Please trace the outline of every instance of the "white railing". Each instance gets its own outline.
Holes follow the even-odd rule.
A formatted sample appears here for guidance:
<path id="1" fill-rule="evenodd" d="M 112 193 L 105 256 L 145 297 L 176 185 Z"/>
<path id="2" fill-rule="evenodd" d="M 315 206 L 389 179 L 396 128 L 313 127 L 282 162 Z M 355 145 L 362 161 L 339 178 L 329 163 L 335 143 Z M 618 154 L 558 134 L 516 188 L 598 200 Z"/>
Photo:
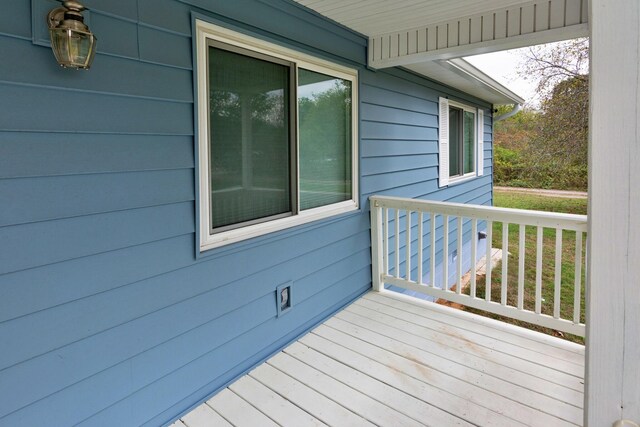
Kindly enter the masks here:
<path id="1" fill-rule="evenodd" d="M 587 216 L 566 214 L 377 196 L 371 196 L 373 288 L 379 292 L 388 284 L 481 310 L 581 336 L 585 335 L 585 325 L 581 320 L 583 301 L 582 288 L 587 256 L 583 240 L 587 230 Z M 476 263 L 479 251 L 490 255 L 494 226 L 502 233 L 501 271 L 493 272 L 491 262 L 486 262 L 484 296 L 478 296 Z M 518 229 L 517 260 L 517 284 L 509 283 L 509 224 Z M 569 273 L 566 266 L 569 256 L 565 255 L 565 266 L 563 272 L 563 250 L 567 250 L 563 242 L 563 234 L 567 236 L 566 241 L 575 239 L 575 253 Z M 543 285 L 545 290 L 553 286 L 553 308 L 543 300 Z M 468 290 L 459 285 L 452 291 L 452 284 L 461 284 L 468 267 L 470 272 Z M 500 281 L 500 295 L 492 295 L 491 289 L 492 278 Z M 517 286 L 517 297 L 515 301 L 508 301 L 508 286 Z M 571 301 L 574 309 L 568 315 L 561 307 Z M 544 253 L 543 239 L 548 247 L 554 248 L 553 254 Z M 479 244 L 479 231 L 486 233 L 486 241 Z M 535 277 L 526 277 L 525 272 L 535 269 Z M 527 245 L 530 253 L 529 260 L 525 256 Z M 531 256 L 531 247 L 535 247 L 535 257 Z M 450 263 L 455 271 L 450 275 Z"/>

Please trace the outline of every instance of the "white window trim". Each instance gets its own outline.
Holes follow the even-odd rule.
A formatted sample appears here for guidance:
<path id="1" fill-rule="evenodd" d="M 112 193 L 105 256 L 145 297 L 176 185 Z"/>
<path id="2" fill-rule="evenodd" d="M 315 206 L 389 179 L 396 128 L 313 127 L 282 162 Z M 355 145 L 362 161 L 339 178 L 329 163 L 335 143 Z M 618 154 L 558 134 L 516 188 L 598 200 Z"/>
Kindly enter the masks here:
<path id="1" fill-rule="evenodd" d="M 439 101 L 439 113 L 440 117 L 439 122 L 439 164 L 440 170 L 439 183 L 439 187 L 445 187 L 456 184 L 462 183 L 483 175 L 483 159 L 480 158 L 484 150 L 483 137 L 480 132 L 483 132 L 483 110 L 469 105 L 441 97 Z M 474 171 L 466 174 L 453 176 L 449 176 L 449 160 L 450 140 L 448 128 L 448 121 L 449 107 L 452 106 L 474 114 L 474 142 L 473 157 Z M 444 107 L 446 107 L 446 116 L 443 121 L 442 115 L 445 114 Z M 442 161 L 446 157 L 445 162 Z"/>
<path id="2" fill-rule="evenodd" d="M 471 172 L 473 173 L 469 173 L 449 178 L 449 185 L 451 185 L 466 181 L 474 178 L 477 176 L 475 172 Z"/>
<path id="3" fill-rule="evenodd" d="M 218 247 L 344 213 L 359 209 L 358 166 L 358 74 L 357 70 L 343 66 L 302 53 L 203 21 L 196 19 L 196 55 L 198 115 L 197 119 L 199 160 L 199 191 L 200 239 L 199 248 L 201 252 Z M 296 68 L 302 68 L 351 81 L 352 98 L 352 151 L 351 167 L 352 199 L 346 201 L 301 211 L 294 215 L 213 234 L 211 235 L 209 149 L 209 122 L 208 95 L 206 90 L 200 90 L 208 87 L 207 62 L 207 40 L 217 41 L 295 63 Z M 295 160 L 298 164 L 296 182 L 299 183 L 299 157 Z M 299 138 L 295 142 L 299 152 Z"/>
<path id="4" fill-rule="evenodd" d="M 477 161 L 476 159 L 477 176 L 484 176 L 484 112 L 482 108 L 478 108 L 477 117 L 477 124 L 476 145 Z"/>

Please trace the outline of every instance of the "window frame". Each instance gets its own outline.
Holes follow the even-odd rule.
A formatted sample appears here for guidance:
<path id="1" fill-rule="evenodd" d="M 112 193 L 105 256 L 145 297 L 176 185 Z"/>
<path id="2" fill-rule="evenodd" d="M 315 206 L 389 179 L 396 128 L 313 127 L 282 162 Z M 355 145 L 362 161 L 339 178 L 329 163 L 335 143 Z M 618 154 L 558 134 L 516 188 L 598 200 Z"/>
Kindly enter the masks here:
<path id="1" fill-rule="evenodd" d="M 288 217 L 293 215 L 294 205 L 299 203 L 298 200 L 296 175 L 296 165 L 295 158 L 297 154 L 296 139 L 297 119 L 291 115 L 288 118 L 288 127 L 287 131 L 289 139 L 288 144 L 289 162 L 289 181 L 290 201 L 292 205 L 292 211 L 275 214 L 265 217 L 240 222 L 214 228 L 209 220 L 209 234 L 212 235 L 256 224 L 272 221 L 276 219 Z M 288 84 L 291 86 L 296 86 L 296 79 L 295 64 L 290 61 L 256 52 L 212 39 L 207 39 L 207 53 L 210 48 L 218 49 L 237 54 L 250 58 L 277 64 L 289 68 L 290 75 Z M 294 111 L 297 103 L 297 92 L 290 87 L 287 101 L 289 111 Z M 209 186 L 211 177 L 210 172 L 212 168 L 210 152 L 207 156 L 207 170 L 209 174 L 207 183 Z M 209 202 L 208 206 L 211 213 L 215 199 L 213 193 L 209 188 Z M 209 138 L 209 132 L 211 128 L 211 116 L 207 113 L 207 132 Z M 209 57 L 207 55 L 206 68 L 206 76 L 210 76 L 210 64 Z M 211 94 L 211 87 L 209 79 L 207 77 L 207 94 Z M 209 146 L 207 143 L 207 151 Z"/>
<path id="2" fill-rule="evenodd" d="M 196 108 L 197 150 L 197 162 L 196 175 L 198 187 L 199 245 L 200 252 L 322 219 L 359 209 L 358 126 L 358 70 L 344 66 L 204 21 L 195 19 Z M 209 148 L 210 126 L 209 101 L 208 48 L 212 43 L 225 45 L 257 55 L 261 55 L 292 63 L 294 72 L 291 89 L 294 93 L 294 101 L 295 111 L 290 112 L 290 120 L 294 121 L 293 149 L 291 165 L 293 178 L 291 189 L 296 206 L 292 206 L 292 212 L 287 216 L 231 228 L 229 230 L 212 233 L 211 221 L 210 156 Z M 345 201 L 300 211 L 300 178 L 298 96 L 298 68 L 320 73 L 351 82 L 351 199 Z"/>
<path id="3" fill-rule="evenodd" d="M 449 100 L 448 105 L 449 109 L 448 113 L 450 113 L 451 107 L 461 110 L 463 113 L 460 119 L 462 131 L 460 135 L 459 147 L 460 151 L 460 156 L 459 160 L 463 173 L 458 175 L 451 175 L 449 170 L 449 184 L 454 184 L 457 182 L 466 180 L 477 176 L 477 171 L 478 167 L 477 162 L 478 140 L 478 119 L 477 108 L 461 103 L 455 101 Z M 469 112 L 474 115 L 473 138 L 473 147 L 472 151 L 474 170 L 465 174 L 464 171 L 464 112 Z M 451 153 L 451 135 L 449 132 L 449 153 Z"/>
<path id="4" fill-rule="evenodd" d="M 468 104 L 452 100 L 445 96 L 440 96 L 438 102 L 438 113 L 439 117 L 438 124 L 438 187 L 443 188 L 463 182 L 465 182 L 484 175 L 484 110 L 480 107 L 474 107 Z M 449 122 L 450 106 L 464 111 L 474 113 L 474 125 L 473 129 L 474 135 L 473 158 L 474 171 L 465 174 L 450 176 L 450 142 Z M 464 130 L 460 142 L 462 150 L 464 145 Z M 462 167 L 464 172 L 464 161 Z"/>

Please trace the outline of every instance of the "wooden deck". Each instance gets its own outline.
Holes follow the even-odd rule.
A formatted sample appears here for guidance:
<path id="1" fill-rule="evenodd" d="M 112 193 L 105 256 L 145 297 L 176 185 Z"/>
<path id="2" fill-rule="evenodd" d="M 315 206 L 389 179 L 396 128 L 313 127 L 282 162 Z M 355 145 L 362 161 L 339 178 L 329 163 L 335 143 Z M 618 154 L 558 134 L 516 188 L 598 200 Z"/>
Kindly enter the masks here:
<path id="1" fill-rule="evenodd" d="M 582 425 L 584 354 L 584 347 L 551 337 L 427 302 L 415 301 L 406 296 L 371 292 L 366 295 L 174 423 L 173 427 L 228 426 L 314 426 L 318 425 L 441 426 L 557 426 Z"/>

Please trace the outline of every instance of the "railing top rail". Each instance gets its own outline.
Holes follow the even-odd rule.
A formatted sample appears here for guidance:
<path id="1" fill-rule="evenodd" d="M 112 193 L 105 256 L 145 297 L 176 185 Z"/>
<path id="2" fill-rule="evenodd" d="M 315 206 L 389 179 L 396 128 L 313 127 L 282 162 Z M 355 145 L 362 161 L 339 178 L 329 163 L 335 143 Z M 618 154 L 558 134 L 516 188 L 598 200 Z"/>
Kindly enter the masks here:
<path id="1" fill-rule="evenodd" d="M 561 228 L 570 230 L 587 232 L 587 215 L 581 215 L 538 211 L 478 205 L 411 199 L 387 196 L 370 196 L 370 201 L 373 207 L 401 209 L 414 211 L 429 212 L 453 216 L 458 216 L 483 220 L 556 228 Z"/>

